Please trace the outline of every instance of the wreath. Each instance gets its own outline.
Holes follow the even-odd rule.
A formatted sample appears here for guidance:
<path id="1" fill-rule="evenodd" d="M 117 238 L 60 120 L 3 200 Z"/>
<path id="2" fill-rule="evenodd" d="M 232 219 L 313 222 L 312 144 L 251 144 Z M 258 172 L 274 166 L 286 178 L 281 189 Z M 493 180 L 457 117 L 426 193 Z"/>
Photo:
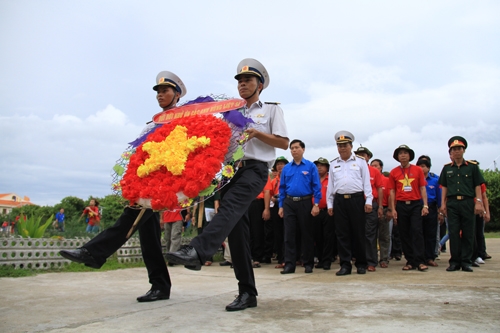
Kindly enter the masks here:
<path id="1" fill-rule="evenodd" d="M 123 154 L 113 169 L 115 172 L 112 187 L 115 193 L 119 193 L 131 203 L 157 210 L 172 210 L 193 205 L 200 201 L 200 197 L 208 198 L 228 183 L 235 173 L 239 161 L 244 155 L 243 149 L 247 139 L 244 130 L 252 120 L 244 117 L 239 110 L 225 112 L 222 116 L 208 115 L 194 116 L 177 119 L 169 123 L 149 127 Z"/>

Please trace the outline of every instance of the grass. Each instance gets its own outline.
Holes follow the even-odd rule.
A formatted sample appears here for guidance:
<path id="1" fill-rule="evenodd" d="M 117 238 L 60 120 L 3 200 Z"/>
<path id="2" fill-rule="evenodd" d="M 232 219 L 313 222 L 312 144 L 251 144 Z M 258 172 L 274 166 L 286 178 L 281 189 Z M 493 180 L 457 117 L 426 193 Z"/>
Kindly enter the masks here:
<path id="1" fill-rule="evenodd" d="M 500 238 L 500 232 L 488 232 L 486 233 L 485 234 L 485 238 Z"/>

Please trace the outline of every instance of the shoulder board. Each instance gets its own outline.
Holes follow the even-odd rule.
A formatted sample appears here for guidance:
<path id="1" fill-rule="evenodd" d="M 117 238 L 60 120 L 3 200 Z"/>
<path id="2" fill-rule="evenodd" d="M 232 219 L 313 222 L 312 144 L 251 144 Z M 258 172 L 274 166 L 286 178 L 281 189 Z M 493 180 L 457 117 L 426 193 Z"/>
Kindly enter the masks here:
<path id="1" fill-rule="evenodd" d="M 448 162 L 450 163 L 446 163 L 445 166 L 450 165 L 452 165 L 452 162 Z"/>
<path id="2" fill-rule="evenodd" d="M 472 164 L 476 165 L 479 164 L 475 161 L 471 160 L 467 160 L 467 162 Z"/>
<path id="3" fill-rule="evenodd" d="M 331 162 L 333 162 L 339 159 L 339 157 L 336 158 L 330 161 Z"/>
<path id="4" fill-rule="evenodd" d="M 355 156 L 364 160 L 364 157 L 363 157 L 359 155 L 355 154 Z"/>
<path id="5" fill-rule="evenodd" d="M 278 105 L 282 103 L 279 102 L 263 102 L 266 104 Z"/>

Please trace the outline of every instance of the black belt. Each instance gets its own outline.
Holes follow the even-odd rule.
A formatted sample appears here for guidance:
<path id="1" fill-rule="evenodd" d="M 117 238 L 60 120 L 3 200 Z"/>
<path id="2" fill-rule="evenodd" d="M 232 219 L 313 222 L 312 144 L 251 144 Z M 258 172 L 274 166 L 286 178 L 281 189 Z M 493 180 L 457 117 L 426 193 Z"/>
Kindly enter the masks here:
<path id="1" fill-rule="evenodd" d="M 248 160 L 243 160 L 239 162 L 239 166 L 242 167 L 248 166 L 251 165 L 260 164 L 262 163 L 267 165 L 267 163 L 262 161 L 250 159 Z"/>
<path id="2" fill-rule="evenodd" d="M 336 196 L 336 197 L 340 198 L 347 199 L 358 197 L 360 197 L 364 196 L 364 192 L 356 192 L 358 193 L 348 194 L 341 194 L 337 193 Z"/>
<path id="3" fill-rule="evenodd" d="M 429 208 L 430 207 L 432 207 L 436 206 L 437 208 L 437 202 L 430 202 L 432 203 L 428 203 Z"/>
<path id="4" fill-rule="evenodd" d="M 295 197 L 287 195 L 286 197 L 289 199 L 292 199 L 294 201 L 300 201 L 310 199 L 314 196 L 310 195 L 309 195 L 301 197 Z"/>
<path id="5" fill-rule="evenodd" d="M 455 199 L 460 201 L 463 200 L 469 199 L 473 199 L 472 197 L 466 196 L 460 196 L 454 195 L 452 196 L 447 196 L 448 199 Z"/>
<path id="6" fill-rule="evenodd" d="M 416 203 L 421 203 L 421 200 L 417 200 L 403 201 L 398 200 L 397 202 L 400 203 L 408 205 Z"/>

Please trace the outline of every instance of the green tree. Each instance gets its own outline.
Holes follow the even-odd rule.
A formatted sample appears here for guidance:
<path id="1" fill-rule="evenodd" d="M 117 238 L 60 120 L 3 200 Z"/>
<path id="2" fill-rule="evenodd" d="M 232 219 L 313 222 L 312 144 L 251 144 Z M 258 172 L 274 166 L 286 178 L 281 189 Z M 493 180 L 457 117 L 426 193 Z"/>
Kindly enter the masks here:
<path id="1" fill-rule="evenodd" d="M 66 219 L 69 220 L 77 219 L 81 214 L 85 207 L 85 203 L 84 200 L 73 196 L 69 196 L 62 199 L 60 203 L 55 205 L 54 213 L 56 213 L 62 208 L 64 208 L 65 212 Z"/>
<path id="2" fill-rule="evenodd" d="M 485 179 L 487 187 L 487 195 L 489 203 L 490 212 L 491 218 L 490 222 L 485 225 L 485 231 L 500 231 L 500 171 L 496 170 L 488 170 L 488 169 L 482 172 Z"/>
<path id="3" fill-rule="evenodd" d="M 49 217 L 53 214 L 53 208 L 54 207 L 50 206 L 27 205 L 24 206 L 15 208 L 14 208 L 10 214 L 9 215 L 10 220 L 13 221 L 16 217 L 21 215 L 22 214 L 26 216 L 33 216 L 40 217 L 45 219 Z"/>
<path id="4" fill-rule="evenodd" d="M 115 223 L 115 221 L 119 218 L 122 213 L 125 206 L 125 200 L 121 197 L 117 195 L 112 194 L 108 195 L 101 199 L 98 199 L 100 203 L 99 208 L 100 206 L 102 214 L 101 221 L 101 226 L 103 223 L 105 228 Z"/>

